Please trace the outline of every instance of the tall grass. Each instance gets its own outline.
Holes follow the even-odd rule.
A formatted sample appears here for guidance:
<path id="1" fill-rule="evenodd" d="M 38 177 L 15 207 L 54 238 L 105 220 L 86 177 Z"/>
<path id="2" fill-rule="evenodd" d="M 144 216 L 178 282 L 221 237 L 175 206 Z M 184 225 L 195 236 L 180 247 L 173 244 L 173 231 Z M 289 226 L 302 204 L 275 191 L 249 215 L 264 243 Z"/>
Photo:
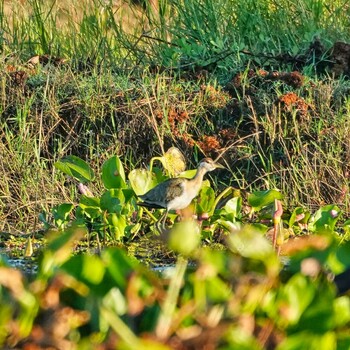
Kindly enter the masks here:
<path id="1" fill-rule="evenodd" d="M 242 54 L 242 50 L 249 50 L 254 54 L 288 52 L 295 54 L 302 48 L 307 47 L 314 37 L 318 35 L 328 46 L 335 40 L 349 40 L 349 9 L 344 1 L 334 1 L 330 5 L 320 0 L 299 0 L 276 2 L 271 0 L 247 1 L 221 0 L 217 1 L 207 0 L 172 1 L 160 0 L 157 11 L 146 1 L 146 11 L 126 1 L 107 1 L 93 0 L 66 2 L 34 0 L 22 2 L 5 3 L 6 10 L 1 17 L 4 52 L 20 52 L 23 58 L 36 54 L 49 54 L 66 57 L 77 61 L 94 63 L 108 67 L 130 68 L 135 64 L 156 64 L 174 67 L 193 65 L 207 67 L 211 65 L 227 70 L 236 65 L 244 64 L 250 57 Z"/>
<path id="2" fill-rule="evenodd" d="M 261 1 L 207 0 L 158 0 L 158 12 L 151 3 L 145 2 L 144 8 L 125 1 L 54 1 L 34 0 L 9 2 L 2 0 L 0 4 L 0 48 L 2 55 L 0 62 L 1 130 L 0 165 L 4 175 L 1 184 L 0 230 L 35 230 L 38 212 L 62 201 L 75 201 L 75 192 L 54 172 L 53 161 L 68 154 L 75 154 L 89 160 L 98 171 L 102 161 L 115 152 L 122 155 L 128 169 L 146 164 L 151 157 L 174 144 L 186 154 L 191 167 L 204 153 L 215 156 L 215 149 L 203 149 L 209 139 L 223 147 L 233 142 L 238 144 L 225 155 L 229 171 L 220 183 L 229 184 L 249 190 L 276 187 L 281 189 L 290 205 L 319 205 L 326 202 L 338 202 L 348 213 L 347 185 L 350 150 L 348 142 L 349 118 L 348 81 L 315 76 L 312 58 L 303 69 L 308 76 L 302 88 L 292 88 L 278 81 L 257 83 L 249 77 L 249 68 L 292 69 L 286 62 L 283 66 L 274 57 L 305 52 L 314 38 L 318 36 L 327 50 L 335 40 L 349 40 L 349 8 L 345 1 L 334 1 L 330 4 L 320 0 Z M 286 112 L 276 101 L 287 92 L 294 92 L 310 106 L 306 116 L 300 119 L 298 107 Z M 25 62 L 33 56 L 47 54 L 52 61 L 33 67 Z M 240 70 L 242 74 L 242 85 L 232 91 L 226 84 Z M 28 75 L 22 82 L 16 82 L 14 70 Z M 65 58 L 67 63 L 56 66 L 54 58 Z M 224 139 L 222 131 L 230 128 L 231 139 Z"/>

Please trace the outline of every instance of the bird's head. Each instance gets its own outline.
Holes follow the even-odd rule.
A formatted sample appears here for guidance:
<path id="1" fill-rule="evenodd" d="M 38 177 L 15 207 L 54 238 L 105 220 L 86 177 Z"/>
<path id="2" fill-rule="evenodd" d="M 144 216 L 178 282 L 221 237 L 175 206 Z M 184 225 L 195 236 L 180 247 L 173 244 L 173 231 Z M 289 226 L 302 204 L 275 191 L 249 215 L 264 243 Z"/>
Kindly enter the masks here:
<path id="1" fill-rule="evenodd" d="M 203 168 L 208 172 L 215 170 L 217 168 L 225 168 L 222 165 L 215 162 L 210 158 L 205 158 L 202 160 L 201 161 L 199 165 L 199 168 Z"/>

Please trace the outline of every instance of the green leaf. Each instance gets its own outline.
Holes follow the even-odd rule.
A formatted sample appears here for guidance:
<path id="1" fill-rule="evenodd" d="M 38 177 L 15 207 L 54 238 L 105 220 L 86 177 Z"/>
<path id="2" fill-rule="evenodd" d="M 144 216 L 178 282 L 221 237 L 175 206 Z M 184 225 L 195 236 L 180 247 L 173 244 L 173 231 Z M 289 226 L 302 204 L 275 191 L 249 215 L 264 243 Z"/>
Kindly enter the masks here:
<path id="1" fill-rule="evenodd" d="M 256 210 L 260 210 L 261 208 L 266 206 L 274 202 L 275 199 L 279 199 L 279 200 L 283 198 L 282 194 L 277 190 L 268 190 L 264 191 L 257 191 L 253 193 L 248 196 L 248 204 Z"/>
<path id="2" fill-rule="evenodd" d="M 341 212 L 338 206 L 334 205 L 326 205 L 318 210 L 315 214 L 311 216 L 308 227 L 310 231 L 320 234 L 327 233 L 333 233 L 334 231 L 335 225 L 338 220 L 340 216 Z"/>
<path id="3" fill-rule="evenodd" d="M 215 201 L 215 194 L 214 190 L 210 187 L 206 186 L 201 188 L 197 202 L 198 207 L 199 211 L 200 214 L 204 213 L 208 213 L 211 211 Z"/>
<path id="4" fill-rule="evenodd" d="M 289 219 L 289 221 L 288 223 L 290 227 L 294 225 L 296 223 L 306 223 L 309 217 L 310 217 L 310 213 L 303 208 L 301 207 L 295 207 Z"/>
<path id="5" fill-rule="evenodd" d="M 119 158 L 116 156 L 114 156 L 109 159 L 105 161 L 102 167 L 102 180 L 104 185 L 107 189 L 114 188 L 124 188 L 126 187 L 125 180 L 125 174 L 123 165 Z"/>
<path id="6" fill-rule="evenodd" d="M 285 302 L 288 303 L 284 306 L 287 310 L 284 317 L 289 325 L 294 325 L 298 323 L 302 315 L 306 308 L 310 305 L 313 300 L 316 290 L 312 284 L 307 277 L 301 274 L 296 274 L 290 278 L 290 279 L 283 288 L 282 291 L 283 296 L 281 302 L 282 306 Z"/>
<path id="7" fill-rule="evenodd" d="M 336 255 L 339 261 L 344 264 L 345 269 L 350 268 L 350 242 L 348 241 L 339 246 L 336 252 Z"/>
<path id="8" fill-rule="evenodd" d="M 197 169 L 189 169 L 191 170 L 187 170 L 183 172 L 179 175 L 181 177 L 188 178 L 190 179 L 194 177 L 197 171 Z"/>
<path id="9" fill-rule="evenodd" d="M 273 249 L 271 244 L 257 229 L 250 225 L 245 225 L 241 230 L 231 233 L 228 239 L 228 243 L 229 247 L 233 252 L 238 254 L 244 257 L 255 259 L 263 262 L 267 268 L 271 268 L 275 272 L 279 267 L 278 259 Z"/>
<path id="10" fill-rule="evenodd" d="M 337 337 L 337 345 L 336 349 L 339 350 L 346 350 L 350 349 L 350 335 L 346 333 L 344 334 L 345 333 L 341 334 Z"/>
<path id="11" fill-rule="evenodd" d="M 104 192 L 100 199 L 100 206 L 102 210 L 106 210 L 109 213 L 121 213 L 122 209 L 123 209 L 124 199 L 124 194 L 122 190 L 120 189 L 111 189 Z"/>
<path id="12" fill-rule="evenodd" d="M 347 325 L 350 321 L 350 300 L 348 296 L 343 296 L 336 298 L 334 301 L 334 314 L 336 315 L 335 319 L 336 327 L 342 327 Z"/>
<path id="13" fill-rule="evenodd" d="M 350 220 L 346 220 L 343 224 L 344 233 L 347 235 L 349 235 L 350 233 Z"/>
<path id="14" fill-rule="evenodd" d="M 200 239 L 201 239 L 199 226 L 193 221 L 184 221 L 175 224 L 170 233 L 169 238 L 169 245 L 170 249 L 174 250 L 174 251 L 186 256 L 190 256 L 198 247 L 200 243 Z"/>
<path id="15" fill-rule="evenodd" d="M 334 332 L 328 332 L 322 335 L 306 332 L 300 332 L 287 337 L 278 345 L 277 350 L 309 350 L 313 349 L 322 350 L 336 350 L 337 348 L 336 340 L 336 336 Z"/>
<path id="16" fill-rule="evenodd" d="M 63 264 L 61 268 L 69 274 L 75 277 L 79 281 L 86 283 L 89 285 L 96 285 L 100 284 L 103 278 L 105 272 L 105 268 L 103 263 L 98 256 L 83 254 L 85 255 L 77 255 L 73 257 Z"/>
<path id="17" fill-rule="evenodd" d="M 84 214 L 85 215 L 92 219 L 99 217 L 102 213 L 102 210 L 100 206 L 100 198 L 94 197 L 88 197 L 83 195 L 80 199 L 79 206 Z"/>
<path id="18" fill-rule="evenodd" d="M 155 174 L 145 169 L 134 169 L 129 173 L 128 177 L 131 186 L 134 191 L 138 196 L 144 194 L 152 188 L 156 186 L 157 184 L 157 180 Z"/>
<path id="19" fill-rule="evenodd" d="M 102 259 L 107 267 L 107 269 L 116 287 L 120 288 L 124 291 L 127 286 L 128 280 L 130 275 L 137 269 L 138 264 L 137 260 L 130 258 L 123 250 L 116 248 L 108 248 L 102 252 Z"/>
<path id="20" fill-rule="evenodd" d="M 70 203 L 64 203 L 57 206 L 53 207 L 52 212 L 54 219 L 56 225 L 60 228 L 62 228 L 66 222 L 67 223 L 69 220 L 69 216 L 74 207 L 74 205 Z"/>
<path id="21" fill-rule="evenodd" d="M 71 176 L 83 183 L 88 182 L 94 180 L 94 175 L 93 171 L 89 165 L 85 161 L 80 158 L 76 156 L 71 155 L 62 159 L 54 164 L 55 167 L 67 175 Z"/>
<path id="22" fill-rule="evenodd" d="M 115 213 L 112 213 L 108 214 L 107 219 L 109 224 L 110 230 L 116 240 L 120 240 L 125 234 L 125 230 L 127 226 L 127 224 L 126 217 L 123 215 Z"/>
<path id="23" fill-rule="evenodd" d="M 241 213 L 242 203 L 242 197 L 233 197 L 235 198 L 231 198 L 225 205 L 224 208 L 227 214 L 233 214 L 233 217 L 236 218 L 240 217 Z"/>

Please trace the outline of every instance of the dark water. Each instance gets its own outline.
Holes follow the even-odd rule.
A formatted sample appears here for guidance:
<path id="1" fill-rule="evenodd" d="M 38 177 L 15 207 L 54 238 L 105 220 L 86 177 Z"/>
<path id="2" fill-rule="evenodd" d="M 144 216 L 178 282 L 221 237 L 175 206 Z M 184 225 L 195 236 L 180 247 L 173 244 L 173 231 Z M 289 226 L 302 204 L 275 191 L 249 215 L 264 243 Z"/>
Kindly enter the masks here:
<path id="1" fill-rule="evenodd" d="M 0 241 L 0 263 L 13 267 L 22 271 L 25 275 L 30 276 L 35 275 L 38 269 L 38 258 L 45 247 L 44 239 L 33 239 L 30 256 L 26 256 L 28 253 L 28 238 L 16 237 L 12 237 Z M 130 243 L 117 245 L 125 250 L 128 255 L 134 257 L 147 266 L 157 271 L 162 271 L 173 266 L 176 260 L 176 255 L 168 250 L 165 244 L 161 240 L 145 237 L 143 237 Z M 72 251 L 72 255 L 85 253 L 94 254 L 99 254 L 99 248 L 94 244 L 89 244 L 85 241 L 77 243 Z M 108 247 L 115 246 L 109 242 Z M 102 245 L 101 250 L 105 249 Z"/>

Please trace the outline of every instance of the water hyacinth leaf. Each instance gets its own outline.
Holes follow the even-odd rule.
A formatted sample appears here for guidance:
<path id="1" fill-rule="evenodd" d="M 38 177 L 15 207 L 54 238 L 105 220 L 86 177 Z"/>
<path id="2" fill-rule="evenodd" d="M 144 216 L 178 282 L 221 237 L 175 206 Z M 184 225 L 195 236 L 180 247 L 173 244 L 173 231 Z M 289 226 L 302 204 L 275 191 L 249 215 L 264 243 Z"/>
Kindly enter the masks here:
<path id="1" fill-rule="evenodd" d="M 156 186 L 158 182 L 154 173 L 145 169 L 134 169 L 129 173 L 128 178 L 130 182 L 130 184 L 137 196 L 144 194 L 151 189 Z"/>
<path id="2" fill-rule="evenodd" d="M 324 334 L 315 333 L 304 331 L 305 332 L 300 332 L 291 335 L 286 338 L 277 346 L 277 350 L 308 350 L 312 349 L 323 350 L 334 350 L 338 349 L 336 340 L 336 336 L 334 332 L 328 332 Z"/>
<path id="3" fill-rule="evenodd" d="M 339 265 L 340 269 L 338 269 L 337 273 L 340 273 L 344 271 L 345 270 L 350 268 L 350 242 L 348 241 L 343 243 L 337 247 L 336 251 L 331 253 L 335 253 L 335 256 Z"/>
<path id="4" fill-rule="evenodd" d="M 316 291 L 315 287 L 309 279 L 305 276 L 301 274 L 296 274 L 291 277 L 287 283 L 283 286 L 281 298 L 280 302 L 287 308 L 288 312 L 286 312 L 284 317 L 289 325 L 296 325 L 299 321 L 303 313 L 306 309 L 312 302 L 314 298 Z"/>
<path id="5" fill-rule="evenodd" d="M 293 225 L 300 224 L 306 224 L 308 221 L 310 217 L 310 212 L 301 207 L 295 207 L 289 219 L 288 223 L 289 227 L 292 227 Z"/>
<path id="6" fill-rule="evenodd" d="M 124 202 L 124 194 L 122 190 L 120 189 L 111 189 L 109 190 L 104 192 L 100 199 L 100 206 L 102 210 L 106 210 L 109 214 L 114 212 L 119 213 L 122 211 Z"/>
<path id="7" fill-rule="evenodd" d="M 73 243 L 79 240 L 87 234 L 87 229 L 82 227 L 73 226 L 66 228 L 63 232 L 59 232 L 55 230 L 49 231 L 47 233 L 48 244 L 46 248 L 42 258 L 39 264 L 39 275 L 41 274 L 45 276 L 49 273 L 53 273 L 53 267 L 63 264 L 71 256 Z"/>
<path id="8" fill-rule="evenodd" d="M 55 167 L 67 175 L 71 176 L 76 179 L 80 182 L 84 183 L 89 182 L 94 180 L 94 173 L 90 166 L 86 162 L 80 158 L 76 156 L 71 155 L 62 159 L 54 164 Z"/>
<path id="9" fill-rule="evenodd" d="M 126 216 L 116 213 L 111 213 L 107 215 L 107 220 L 109 224 L 110 230 L 113 236 L 116 240 L 120 240 L 125 235 L 125 231 L 127 226 Z"/>
<path id="10" fill-rule="evenodd" d="M 343 224 L 344 233 L 347 235 L 349 235 L 350 233 L 350 220 L 346 220 Z"/>
<path id="11" fill-rule="evenodd" d="M 43 223 L 44 227 L 46 230 L 50 228 L 51 226 L 50 222 L 49 222 L 47 217 L 47 213 L 48 212 L 44 211 L 40 213 L 39 212 L 38 218 L 41 223 Z"/>
<path id="12" fill-rule="evenodd" d="M 103 263 L 99 257 L 95 255 L 91 255 L 81 254 L 72 257 L 61 266 L 61 269 L 78 280 L 89 285 L 99 285 L 103 278 L 105 272 L 105 268 Z"/>
<path id="13" fill-rule="evenodd" d="M 237 231 L 233 231 L 228 238 L 227 242 L 230 250 L 244 257 L 259 260 L 263 262 L 267 268 L 271 268 L 276 272 L 279 267 L 278 259 L 270 242 L 259 232 L 254 227 L 250 225 L 245 225 L 241 230 Z"/>
<path id="14" fill-rule="evenodd" d="M 129 276 L 137 269 L 138 264 L 139 264 L 137 260 L 130 257 L 122 250 L 117 248 L 108 248 L 102 252 L 101 256 L 107 268 L 107 270 L 113 280 L 116 287 L 121 288 L 124 292 L 127 285 Z"/>
<path id="15" fill-rule="evenodd" d="M 347 325 L 350 321 L 350 300 L 348 296 L 343 296 L 336 298 L 334 301 L 334 312 L 336 316 L 335 320 L 336 326 L 337 327 L 342 327 Z"/>
<path id="16" fill-rule="evenodd" d="M 283 197 L 281 193 L 277 190 L 272 189 L 274 190 L 258 191 L 257 191 L 253 193 L 248 196 L 248 202 L 250 206 L 257 210 L 258 210 L 274 202 L 275 200 L 276 199 L 281 200 Z"/>
<path id="17" fill-rule="evenodd" d="M 196 169 L 191 169 L 186 171 L 185 171 L 180 174 L 180 177 L 188 178 L 190 179 L 194 177 L 197 171 Z"/>
<path id="18" fill-rule="evenodd" d="M 163 158 L 165 161 L 165 167 L 170 174 L 172 175 L 176 175 L 182 172 L 186 169 L 186 164 L 185 159 L 183 155 L 179 149 L 175 147 L 170 147 L 164 155 Z"/>
<path id="19" fill-rule="evenodd" d="M 63 227 L 64 224 L 67 223 L 70 214 L 74 207 L 74 205 L 70 203 L 64 203 L 53 207 L 52 212 L 54 219 L 55 223 L 59 228 Z"/>
<path id="20" fill-rule="evenodd" d="M 133 197 L 134 199 L 135 194 L 134 190 L 130 188 L 124 188 L 126 189 L 122 189 L 122 190 L 124 197 L 124 201 L 125 203 L 129 203 L 130 202 Z"/>
<path id="21" fill-rule="evenodd" d="M 233 215 L 234 218 L 238 218 L 241 214 L 242 202 L 242 197 L 233 197 L 235 198 L 231 198 L 225 205 L 224 208 L 226 212 L 226 213 L 233 214 Z"/>
<path id="22" fill-rule="evenodd" d="M 210 187 L 206 186 L 201 188 L 198 199 L 197 200 L 197 204 L 199 213 L 208 213 L 211 211 L 215 201 L 215 194 L 214 190 Z"/>
<path id="23" fill-rule="evenodd" d="M 320 234 L 327 233 L 333 233 L 334 231 L 335 225 L 338 220 L 340 216 L 341 212 L 338 206 L 334 205 L 327 205 L 322 207 L 313 214 L 310 219 L 308 227 L 311 232 L 315 232 Z"/>
<path id="24" fill-rule="evenodd" d="M 175 224 L 170 233 L 169 238 L 169 248 L 185 256 L 190 256 L 198 247 L 200 243 L 200 239 L 201 239 L 199 226 L 193 221 L 184 221 Z"/>
<path id="25" fill-rule="evenodd" d="M 114 188 L 124 188 L 126 187 L 125 180 L 125 174 L 123 165 L 119 158 L 120 157 L 114 156 L 103 163 L 102 168 L 102 181 L 105 187 L 105 188 L 109 189 Z"/>
<path id="26" fill-rule="evenodd" d="M 80 200 L 79 205 L 84 215 L 85 215 L 92 219 L 99 217 L 102 213 L 102 211 L 100 205 L 100 198 L 95 197 L 91 197 L 81 196 Z"/>

